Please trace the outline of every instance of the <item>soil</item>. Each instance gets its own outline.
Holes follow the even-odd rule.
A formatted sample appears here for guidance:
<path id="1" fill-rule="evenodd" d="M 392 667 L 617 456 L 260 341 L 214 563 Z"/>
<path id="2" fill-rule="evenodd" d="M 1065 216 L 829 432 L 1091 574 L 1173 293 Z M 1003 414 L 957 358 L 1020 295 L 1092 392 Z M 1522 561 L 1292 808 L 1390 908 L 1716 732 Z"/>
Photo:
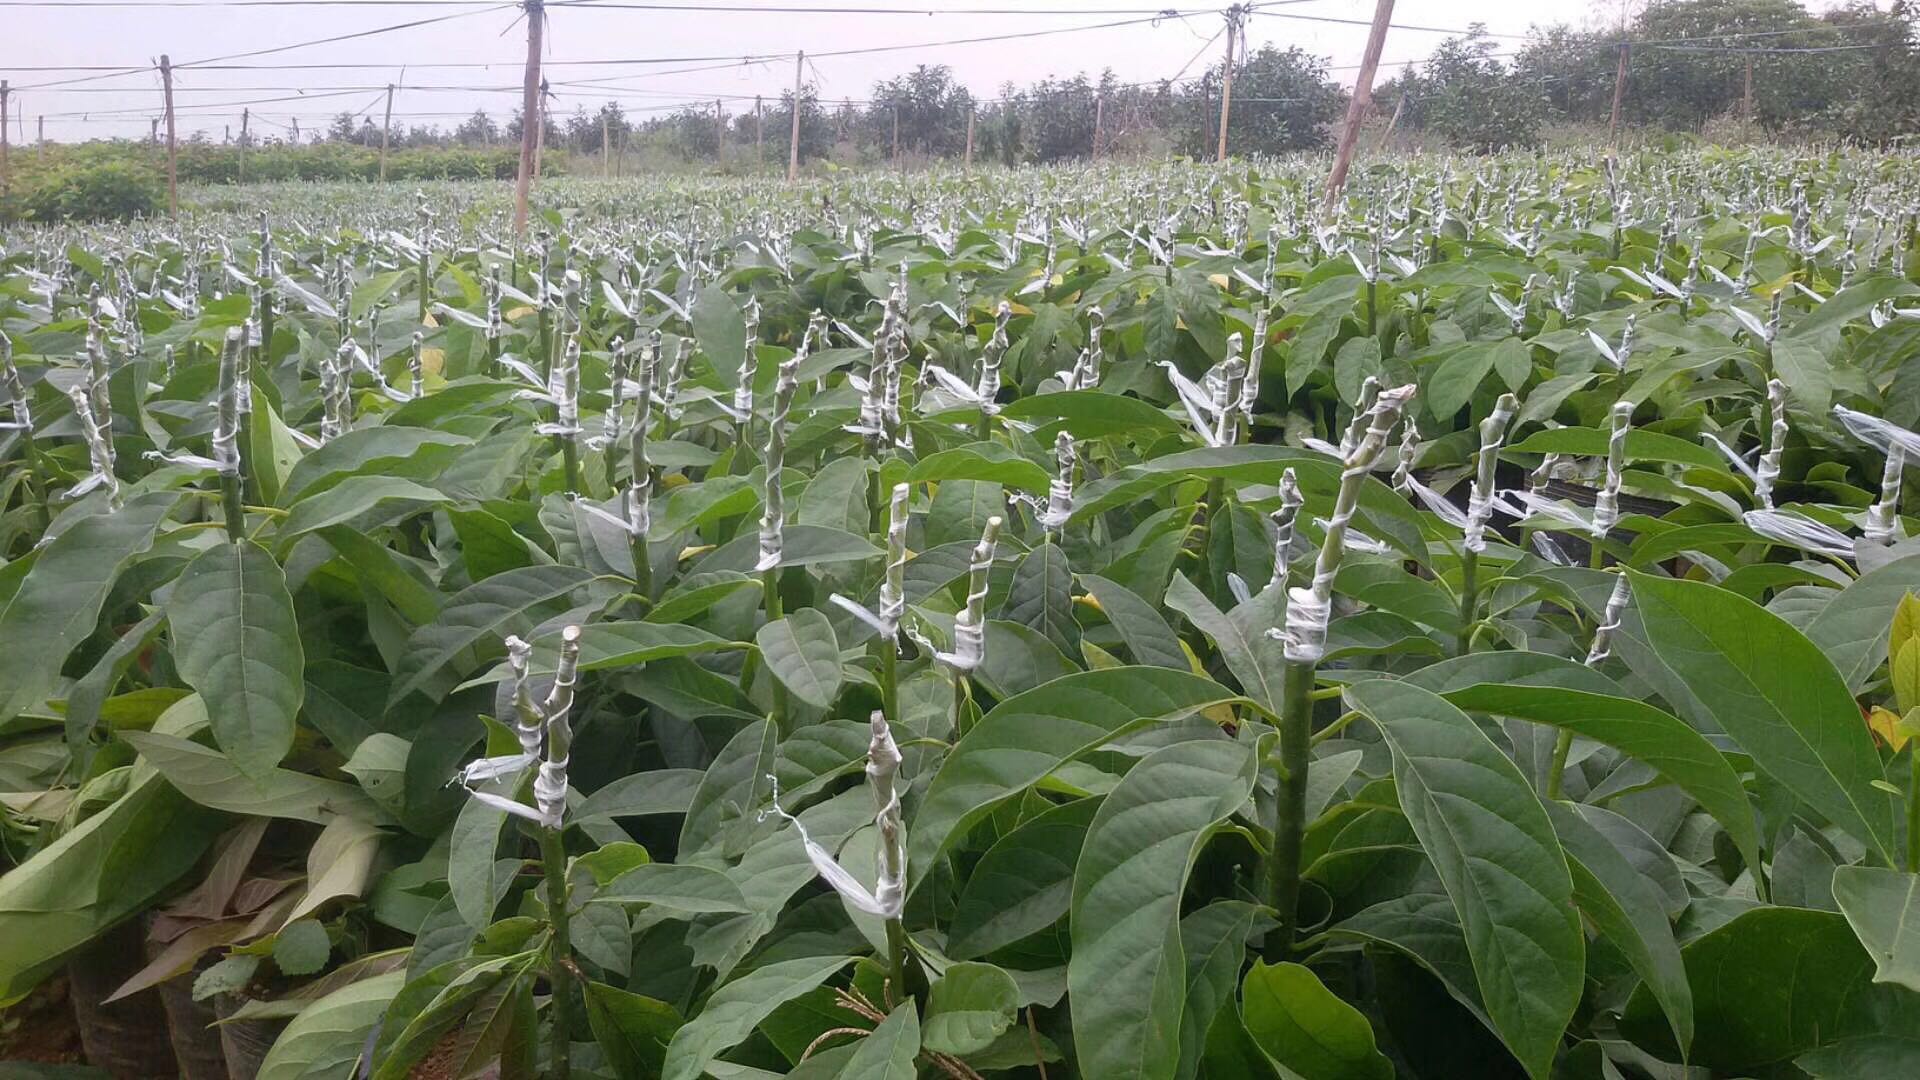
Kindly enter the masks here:
<path id="1" fill-rule="evenodd" d="M 85 1061 L 65 977 L 55 977 L 35 988 L 23 1001 L 0 1011 L 0 1061 L 75 1064 Z"/>

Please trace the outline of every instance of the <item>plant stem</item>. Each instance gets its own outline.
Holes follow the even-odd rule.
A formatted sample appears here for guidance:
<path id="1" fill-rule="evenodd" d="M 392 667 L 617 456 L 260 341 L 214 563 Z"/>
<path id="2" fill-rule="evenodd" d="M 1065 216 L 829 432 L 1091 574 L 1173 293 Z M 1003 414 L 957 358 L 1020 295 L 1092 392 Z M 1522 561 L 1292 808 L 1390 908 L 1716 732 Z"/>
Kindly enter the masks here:
<path id="1" fill-rule="evenodd" d="M 783 608 L 779 590 L 780 567 L 774 567 L 764 572 L 762 580 L 766 620 L 769 624 L 783 619 Z M 772 719 L 776 727 L 783 727 L 787 720 L 789 710 L 788 695 L 784 686 L 769 668 L 769 674 L 772 678 L 773 711 Z"/>
<path id="2" fill-rule="evenodd" d="M 967 725 L 963 724 L 966 713 L 966 706 L 969 696 L 969 690 L 966 676 L 956 675 L 954 682 L 954 729 L 956 739 L 965 734 Z"/>
<path id="3" fill-rule="evenodd" d="M 890 918 L 885 921 L 889 956 L 888 1008 L 893 1007 L 908 996 L 905 984 L 905 962 L 907 950 L 907 940 L 902 919 Z"/>
<path id="4" fill-rule="evenodd" d="M 1477 613 L 1478 601 L 1477 590 L 1478 552 L 1466 549 L 1462 554 L 1462 575 L 1459 608 L 1460 629 L 1458 635 L 1458 655 L 1466 655 L 1470 649 L 1470 638 Z"/>
<path id="5" fill-rule="evenodd" d="M 1909 752 L 1909 763 L 1910 783 L 1907 804 L 1907 868 L 1910 873 L 1920 873 L 1920 743 L 1912 743 Z"/>
<path id="6" fill-rule="evenodd" d="M 1545 787 L 1545 794 L 1548 799 L 1559 799 L 1562 793 L 1562 779 L 1570 753 L 1573 735 L 1570 730 L 1562 729 L 1558 734 L 1548 769 Z"/>
<path id="7" fill-rule="evenodd" d="M 879 664 L 878 679 L 883 713 L 890 725 L 900 723 L 898 695 L 898 645 L 892 637 L 877 640 L 876 647 Z"/>
<path id="8" fill-rule="evenodd" d="M 239 475 L 223 475 L 220 479 L 222 503 L 224 508 L 226 532 L 229 540 L 236 543 L 245 538 L 244 513 L 241 495 L 241 481 Z"/>
<path id="9" fill-rule="evenodd" d="M 1286 661 L 1280 715 L 1277 760 L 1278 795 L 1268 868 L 1268 896 L 1279 923 L 1267 936 L 1264 952 L 1269 962 L 1279 962 L 1290 956 L 1297 931 L 1302 848 L 1305 825 L 1307 782 L 1312 737 L 1311 716 L 1316 664 L 1306 661 Z"/>
<path id="10" fill-rule="evenodd" d="M 571 950 L 570 946 L 566 855 L 560 830 L 541 827 L 538 833 L 546 884 L 551 932 L 548 957 L 548 973 L 553 1005 L 550 1075 L 558 1080 L 565 1080 L 571 1075 L 570 1062 L 571 1005 L 570 992 Z"/>
<path id="11" fill-rule="evenodd" d="M 576 440 L 570 436 L 556 436 L 562 452 L 565 482 L 565 491 L 572 493 L 581 492 L 578 448 Z"/>

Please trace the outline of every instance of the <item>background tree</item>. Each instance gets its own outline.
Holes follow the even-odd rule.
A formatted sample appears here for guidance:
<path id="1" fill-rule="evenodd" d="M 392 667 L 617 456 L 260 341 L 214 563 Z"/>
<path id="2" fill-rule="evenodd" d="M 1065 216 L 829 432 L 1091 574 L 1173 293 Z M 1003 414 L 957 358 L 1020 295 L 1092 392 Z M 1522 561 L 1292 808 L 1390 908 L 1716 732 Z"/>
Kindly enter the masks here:
<path id="1" fill-rule="evenodd" d="M 954 156 L 964 152 L 967 118 L 975 103 L 971 93 L 955 79 L 950 67 L 921 65 L 909 73 L 875 83 L 863 120 L 863 143 L 889 154 L 892 146 L 894 117 L 898 113 L 900 150 L 928 156 Z"/>
<path id="2" fill-rule="evenodd" d="M 1421 116 L 1427 128 L 1442 136 L 1454 147 L 1479 152 L 1492 152 L 1510 147 L 1537 145 L 1540 127 L 1546 115 L 1546 102 L 1537 84 L 1517 77 L 1492 55 L 1496 47 L 1476 23 L 1473 36 L 1446 39 L 1427 60 L 1422 75 L 1406 88 L 1422 101 Z"/>
<path id="3" fill-rule="evenodd" d="M 1236 66 L 1229 124 L 1229 151 L 1236 154 L 1272 154 L 1319 149 L 1329 144 L 1329 126 L 1344 113 L 1348 93 L 1328 77 L 1328 60 L 1292 46 L 1282 50 L 1267 44 L 1245 58 Z M 1210 109 L 1217 124 L 1221 70 L 1217 65 L 1189 94 L 1200 99 L 1181 111 L 1187 114 L 1204 114 Z M 1183 144 L 1189 154 L 1210 155 L 1216 147 L 1204 139 L 1210 123 L 1188 132 Z"/>

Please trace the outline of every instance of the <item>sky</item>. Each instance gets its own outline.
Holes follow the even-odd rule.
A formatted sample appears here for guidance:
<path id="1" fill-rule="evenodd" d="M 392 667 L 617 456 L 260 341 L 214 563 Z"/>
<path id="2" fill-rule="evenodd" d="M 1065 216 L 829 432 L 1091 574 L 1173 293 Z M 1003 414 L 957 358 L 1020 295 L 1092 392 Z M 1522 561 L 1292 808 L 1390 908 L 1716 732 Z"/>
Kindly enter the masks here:
<path id="1" fill-rule="evenodd" d="M 151 69 L 99 79 L 101 72 L 27 69 L 98 65 L 150 68 L 164 50 L 176 66 L 432 18 L 433 24 L 224 62 L 249 70 L 178 69 L 174 76 L 180 139 L 199 131 L 216 141 L 238 131 L 244 102 L 258 134 L 286 136 L 295 122 L 308 134 L 343 110 L 381 120 L 385 85 L 397 82 L 393 125 L 450 127 L 478 107 L 503 121 L 518 104 L 527 41 L 516 4 L 345 0 L 313 6 L 290 0 L 210 7 L 208 0 L 0 0 L 0 77 L 12 82 L 13 145 L 30 142 L 42 116 L 49 141 L 145 136 L 161 105 L 160 75 Z M 685 0 L 663 0 L 686 10 L 621 8 L 622 0 L 586 0 L 563 6 L 550 1 L 545 62 L 556 116 L 616 99 L 634 120 L 718 97 L 726 113 L 750 112 L 756 93 L 774 99 L 793 84 L 795 49 L 817 54 L 1128 21 L 1130 25 L 1000 41 L 809 58 L 804 75 L 827 101 L 864 98 L 874 83 L 922 64 L 945 64 L 979 97 L 995 96 L 1003 85 L 1111 68 L 1124 83 L 1198 75 L 1223 52 L 1221 0 Z M 1619 22 L 1620 0 L 1398 0 L 1380 78 L 1431 52 L 1447 35 L 1411 27 L 1459 30 L 1476 21 L 1495 34 L 1523 35 L 1535 25 L 1603 26 Z M 1375 5 L 1367 0 L 1282 0 L 1247 19 L 1247 46 L 1298 46 L 1331 59 L 1336 79 L 1351 83 Z M 697 11 L 720 7 L 910 9 L 909 14 Z M 653 65 L 577 65 L 568 60 L 669 60 Z M 372 65 L 361 69 L 302 66 L 338 63 Z M 1172 4 L 1181 17 L 1151 19 Z M 485 64 L 481 67 L 430 68 L 427 64 Z M 1816 11 L 1838 0 L 1815 0 Z"/>

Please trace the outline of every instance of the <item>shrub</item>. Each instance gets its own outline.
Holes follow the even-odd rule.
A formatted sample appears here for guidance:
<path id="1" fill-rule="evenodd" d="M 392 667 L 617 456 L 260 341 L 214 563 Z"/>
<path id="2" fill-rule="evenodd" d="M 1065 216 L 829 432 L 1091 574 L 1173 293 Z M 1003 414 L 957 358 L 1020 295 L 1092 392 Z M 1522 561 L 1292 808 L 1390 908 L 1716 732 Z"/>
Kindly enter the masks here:
<path id="1" fill-rule="evenodd" d="M 44 177 L 22 198 L 22 208 L 29 219 L 40 221 L 75 220 L 124 220 L 157 214 L 164 205 L 164 192 L 156 177 L 149 170 L 128 162 L 109 162 L 54 171 Z"/>

